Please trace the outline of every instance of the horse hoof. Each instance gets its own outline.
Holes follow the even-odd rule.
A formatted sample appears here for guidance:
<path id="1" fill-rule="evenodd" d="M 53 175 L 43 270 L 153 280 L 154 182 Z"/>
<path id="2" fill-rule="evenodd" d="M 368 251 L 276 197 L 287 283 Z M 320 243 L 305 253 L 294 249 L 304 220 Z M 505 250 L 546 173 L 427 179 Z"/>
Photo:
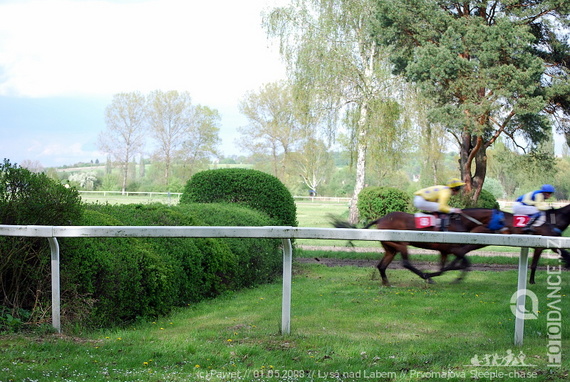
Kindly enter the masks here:
<path id="1" fill-rule="evenodd" d="M 427 284 L 436 284 L 436 282 L 430 278 L 429 277 L 425 279 Z"/>
<path id="2" fill-rule="evenodd" d="M 463 281 L 461 280 L 463 279 L 459 278 L 451 282 L 451 284 L 459 284 Z"/>

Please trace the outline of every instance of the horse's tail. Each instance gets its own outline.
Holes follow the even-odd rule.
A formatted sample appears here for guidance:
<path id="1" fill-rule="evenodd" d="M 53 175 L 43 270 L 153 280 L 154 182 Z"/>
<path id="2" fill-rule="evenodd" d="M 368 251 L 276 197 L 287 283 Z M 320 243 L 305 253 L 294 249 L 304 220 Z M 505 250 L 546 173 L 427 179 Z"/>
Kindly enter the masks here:
<path id="1" fill-rule="evenodd" d="M 381 219 L 377 219 L 375 220 L 370 222 L 366 224 L 363 228 L 363 229 L 367 229 L 374 225 L 376 225 L 379 221 Z"/>
<path id="2" fill-rule="evenodd" d="M 336 228 L 350 228 L 355 229 L 359 228 L 358 226 L 331 214 L 328 215 L 330 223 Z M 367 229 L 376 224 L 377 224 L 380 219 L 376 219 L 376 220 L 370 222 L 365 225 L 362 229 Z"/>
<path id="3" fill-rule="evenodd" d="M 349 222 L 340 218 L 340 217 L 330 214 L 328 214 L 328 217 L 331 224 L 336 228 L 349 228 L 356 229 L 357 227 L 356 225 L 352 224 Z"/>

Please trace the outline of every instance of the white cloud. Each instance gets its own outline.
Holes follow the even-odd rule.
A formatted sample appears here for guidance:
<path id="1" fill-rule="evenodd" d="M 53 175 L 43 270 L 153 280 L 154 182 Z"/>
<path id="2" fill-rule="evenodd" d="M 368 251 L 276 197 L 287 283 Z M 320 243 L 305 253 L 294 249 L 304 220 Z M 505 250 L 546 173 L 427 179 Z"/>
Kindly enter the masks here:
<path id="1" fill-rule="evenodd" d="M 157 89 L 189 91 L 195 103 L 218 109 L 222 116 L 221 133 L 222 149 L 227 156 L 240 152 L 233 146 L 237 127 L 246 123 L 237 108 L 239 100 L 247 91 L 258 89 L 261 85 L 284 77 L 284 67 L 261 27 L 261 11 L 287 1 L 283 0 L 55 0 L 0 0 L 0 95 L 7 103 L 0 114 L 0 155 L 18 163 L 25 159 L 39 160 L 46 166 L 60 165 L 105 158 L 96 150 L 96 135 L 104 129 L 104 107 L 99 100 L 89 104 L 89 100 L 111 99 L 113 94 L 138 90 L 144 93 Z M 30 98 L 38 99 L 37 103 L 26 101 Z M 79 104 L 69 100 L 86 100 Z"/>
<path id="2" fill-rule="evenodd" d="M 0 79 L 0 95 L 43 97 L 58 95 L 99 95 L 138 90 L 145 92 L 156 89 L 169 89 L 186 90 L 202 103 L 210 104 L 214 101 L 226 104 L 233 103 L 248 90 L 257 88 L 262 84 L 283 76 L 283 68 L 274 49 L 269 49 L 269 44 L 261 28 L 260 10 L 269 2 L 261 0 L 236 1 L 232 0 L 205 1 L 179 0 L 153 0 L 137 2 L 110 1 L 36 0 L 0 5 L 0 65 L 3 70 Z"/>

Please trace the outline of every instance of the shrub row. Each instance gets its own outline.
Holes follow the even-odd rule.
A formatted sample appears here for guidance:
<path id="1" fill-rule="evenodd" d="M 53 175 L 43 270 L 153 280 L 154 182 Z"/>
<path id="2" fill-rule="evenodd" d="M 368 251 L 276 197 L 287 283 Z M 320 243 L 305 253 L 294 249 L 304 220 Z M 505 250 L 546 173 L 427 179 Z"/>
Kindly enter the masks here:
<path id="1" fill-rule="evenodd" d="M 113 326 L 144 317 L 154 317 L 167 313 L 175 306 L 182 306 L 207 298 L 211 298 L 228 291 L 273 281 L 281 269 L 280 240 L 191 238 L 60 238 L 63 313 L 64 323 L 79 323 L 93 327 Z M 30 224 L 103 226 L 107 225 L 148 226 L 234 225 L 239 226 L 296 225 L 296 210 L 292 196 L 277 178 L 261 172 L 249 170 L 206 172 L 189 181 L 184 205 L 172 207 L 161 205 L 82 205 L 80 197 L 74 189 L 67 188 L 41 174 L 34 174 L 6 161 L 0 167 L 0 222 L 4 224 Z M 7 322 L 18 323 L 27 317 L 36 322 L 33 312 L 50 311 L 49 247 L 46 239 L 0 237 L 0 282 L 3 294 L 0 304 L 0 332 L 8 327 Z M 218 192 L 206 193 L 202 187 L 214 190 L 213 184 L 217 184 Z M 195 204 L 199 199 L 209 204 Z M 230 204 L 216 204 L 217 200 Z"/>
<path id="2" fill-rule="evenodd" d="M 272 281 L 279 272 L 281 265 L 281 257 L 278 240 L 249 240 L 201 238 L 67 238 L 61 240 L 62 264 L 62 288 L 65 292 L 63 311 L 67 317 L 73 320 L 81 319 L 88 326 L 111 326 L 130 322 L 140 317 L 154 317 L 168 313 L 174 306 L 183 306 L 233 290 Z M 88 205 L 81 225 L 173 226 L 222 225 L 268 225 L 272 220 L 262 213 L 237 206 L 221 205 L 193 205 L 168 207 L 161 204 L 151 205 Z M 206 223 L 200 217 L 208 217 Z"/>

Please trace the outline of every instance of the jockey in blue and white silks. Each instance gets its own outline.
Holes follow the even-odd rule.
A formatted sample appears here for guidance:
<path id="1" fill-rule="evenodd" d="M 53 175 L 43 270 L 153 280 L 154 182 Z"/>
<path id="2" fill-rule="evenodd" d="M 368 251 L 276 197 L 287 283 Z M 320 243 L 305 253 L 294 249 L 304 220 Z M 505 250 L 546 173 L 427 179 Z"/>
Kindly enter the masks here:
<path id="1" fill-rule="evenodd" d="M 513 205 L 513 215 L 528 215 L 532 217 L 522 231 L 532 231 L 531 226 L 540 218 L 539 222 L 544 222 L 545 218 L 545 211 L 552 207 L 545 201 L 550 198 L 555 191 L 554 185 L 546 184 L 539 189 L 525 194 L 518 197 Z"/>

